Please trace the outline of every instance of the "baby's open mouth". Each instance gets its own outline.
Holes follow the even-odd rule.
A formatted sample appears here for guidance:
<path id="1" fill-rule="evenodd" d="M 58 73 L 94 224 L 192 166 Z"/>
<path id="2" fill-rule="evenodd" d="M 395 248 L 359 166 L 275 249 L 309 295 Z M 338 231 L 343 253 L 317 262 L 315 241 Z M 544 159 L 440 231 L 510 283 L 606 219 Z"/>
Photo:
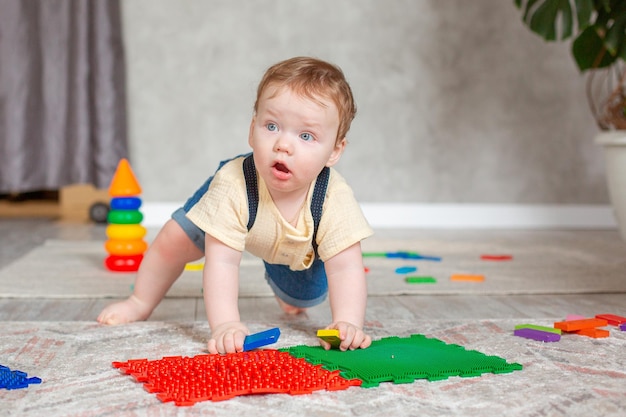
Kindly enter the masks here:
<path id="1" fill-rule="evenodd" d="M 276 163 L 274 166 L 275 169 L 282 172 L 287 173 L 289 173 L 289 170 L 284 164 L 280 163 Z"/>

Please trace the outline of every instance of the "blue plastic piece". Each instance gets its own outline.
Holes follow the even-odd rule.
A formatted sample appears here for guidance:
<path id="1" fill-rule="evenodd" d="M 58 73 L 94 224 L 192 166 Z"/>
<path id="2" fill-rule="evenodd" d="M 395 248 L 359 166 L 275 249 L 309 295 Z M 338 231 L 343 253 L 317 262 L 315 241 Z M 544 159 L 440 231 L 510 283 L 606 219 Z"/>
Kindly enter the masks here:
<path id="1" fill-rule="evenodd" d="M 39 384 L 43 381 L 39 378 L 35 377 L 28 378 L 26 373 L 21 371 L 15 370 L 12 371 L 11 369 L 5 366 L 0 365 L 0 389 L 6 389 L 11 390 L 16 389 L 27 388 L 31 384 Z"/>
<path id="2" fill-rule="evenodd" d="M 407 266 L 403 267 L 400 267 L 396 268 L 395 273 L 400 274 L 406 274 L 411 273 L 417 271 L 417 267 L 411 266 Z"/>
<path id="3" fill-rule="evenodd" d="M 273 328 L 271 329 L 254 334 L 246 336 L 244 343 L 243 350 L 246 351 L 252 350 L 260 347 L 275 343 L 277 342 L 280 335 L 280 328 Z"/>
<path id="4" fill-rule="evenodd" d="M 443 259 L 440 257 L 430 256 L 426 256 L 415 253 L 409 252 L 402 251 L 398 252 L 394 252 L 386 253 L 385 257 L 389 258 L 410 259 L 416 260 L 420 260 L 433 261 L 439 262 Z"/>
<path id="5" fill-rule="evenodd" d="M 116 197 L 111 199 L 110 205 L 112 210 L 136 210 L 141 206 L 142 202 L 140 198 L 136 197 Z"/>
<path id="6" fill-rule="evenodd" d="M 412 255 L 407 259 L 412 259 L 423 260 L 428 261 L 441 262 L 442 258 L 441 257 L 429 256 L 416 255 Z"/>
<path id="7" fill-rule="evenodd" d="M 394 258 L 407 259 L 411 254 L 408 252 L 389 252 L 384 255 L 388 258 Z"/>

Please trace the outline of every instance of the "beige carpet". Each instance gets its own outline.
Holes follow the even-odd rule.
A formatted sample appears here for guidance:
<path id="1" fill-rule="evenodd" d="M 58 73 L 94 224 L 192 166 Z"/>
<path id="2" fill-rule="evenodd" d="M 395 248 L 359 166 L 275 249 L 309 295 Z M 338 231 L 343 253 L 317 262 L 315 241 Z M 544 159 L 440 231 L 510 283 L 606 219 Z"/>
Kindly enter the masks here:
<path id="1" fill-rule="evenodd" d="M 0 390 L 3 416 L 181 416 L 200 415 L 223 416 L 381 416 L 555 416 L 622 416 L 626 407 L 626 333 L 614 330 L 609 338 L 597 340 L 569 334 L 556 343 L 542 343 L 516 337 L 511 334 L 517 320 L 459 321 L 428 321 L 383 323 L 369 331 L 377 338 L 395 335 L 404 336 L 418 333 L 524 365 L 524 370 L 502 375 L 486 374 L 473 378 L 452 377 L 446 380 L 434 382 L 420 381 L 399 385 L 384 383 L 375 388 L 353 388 L 336 392 L 318 391 L 310 395 L 296 396 L 278 394 L 241 397 L 221 402 L 203 402 L 188 408 L 180 408 L 170 403 L 162 403 L 131 378 L 111 366 L 111 362 L 142 358 L 153 359 L 176 355 L 191 356 L 203 353 L 208 327 L 204 322 L 188 323 L 145 322 L 115 327 L 103 327 L 91 322 L 0 322 L 0 364 L 42 378 L 42 384 L 14 391 Z M 282 334 L 276 347 L 315 343 L 314 330 L 322 324 L 302 320 L 281 326 Z M 278 323 L 251 323 L 252 332 L 279 325 Z M 550 325 L 552 320 L 535 320 L 536 324 Z"/>
<path id="2" fill-rule="evenodd" d="M 596 239 L 593 234 L 585 234 L 586 240 L 575 233 L 503 233 L 465 234 L 461 232 L 437 233 L 422 233 L 412 232 L 410 236 L 376 237 L 363 241 L 363 252 L 386 252 L 409 251 L 442 258 L 441 262 L 374 257 L 363 260 L 369 269 L 368 278 L 370 295 L 425 294 L 552 294 L 577 293 L 626 292 L 626 244 L 618 239 L 608 239 L 602 234 Z M 0 297 L 91 298 L 122 297 L 130 294 L 135 274 L 109 272 L 102 265 L 106 255 L 102 242 L 50 240 L 0 270 Z M 240 293 L 242 297 L 270 296 L 271 292 L 263 277 L 264 273 L 261 261 L 245 253 L 240 276 Z M 201 293 L 201 271 L 186 271 L 169 292 L 168 297 L 199 297 Z M 406 284 L 406 274 L 395 273 L 396 268 L 406 266 L 418 267 L 417 271 L 408 275 L 431 276 L 438 281 L 433 284 Z M 451 274 L 479 274 L 485 276 L 485 282 L 479 283 L 450 281 Z M 484 261 L 479 258 L 485 254 L 506 254 L 514 256 L 511 261 Z"/>

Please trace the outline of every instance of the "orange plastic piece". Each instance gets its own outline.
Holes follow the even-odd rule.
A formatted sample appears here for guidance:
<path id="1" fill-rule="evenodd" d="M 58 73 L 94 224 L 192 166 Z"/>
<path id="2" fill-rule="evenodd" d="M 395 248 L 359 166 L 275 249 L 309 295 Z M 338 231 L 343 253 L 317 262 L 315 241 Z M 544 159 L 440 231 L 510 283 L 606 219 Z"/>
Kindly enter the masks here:
<path id="1" fill-rule="evenodd" d="M 148 245 L 145 241 L 138 239 L 132 240 L 128 240 L 110 239 L 105 242 L 105 248 L 107 252 L 111 255 L 132 255 L 143 254 L 147 249 Z"/>
<path id="2" fill-rule="evenodd" d="M 588 328 L 586 329 L 579 330 L 573 333 L 575 333 L 575 334 L 589 337 L 594 338 L 604 338 L 609 337 L 610 333 L 609 331 L 601 329 L 593 328 Z"/>
<path id="3" fill-rule="evenodd" d="M 113 197 L 117 197 L 136 196 L 141 194 L 142 190 L 133 172 L 127 159 L 123 158 L 119 162 L 109 188 L 109 195 Z"/>
<path id="4" fill-rule="evenodd" d="M 467 274 L 452 274 L 450 278 L 451 281 L 456 281 L 477 282 L 481 282 L 485 281 L 485 276 L 483 275 Z"/>
<path id="5" fill-rule="evenodd" d="M 554 323 L 554 327 L 563 331 L 569 332 L 573 332 L 585 329 L 592 329 L 605 326 L 608 324 L 607 320 L 594 318 L 579 320 L 566 321 L 558 322 Z"/>
<path id="6" fill-rule="evenodd" d="M 600 314 L 595 316 L 597 317 L 595 318 L 602 319 L 603 319 L 607 321 L 609 325 L 616 326 L 618 326 L 624 323 L 626 323 L 626 317 L 619 316 L 611 314 Z"/>

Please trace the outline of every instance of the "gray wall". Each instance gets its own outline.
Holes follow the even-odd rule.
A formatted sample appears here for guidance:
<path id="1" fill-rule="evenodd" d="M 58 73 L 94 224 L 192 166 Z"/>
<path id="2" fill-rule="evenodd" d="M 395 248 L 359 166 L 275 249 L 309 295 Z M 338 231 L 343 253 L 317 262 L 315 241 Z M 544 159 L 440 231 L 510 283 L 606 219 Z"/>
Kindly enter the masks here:
<path id="1" fill-rule="evenodd" d="M 143 187 L 145 201 L 183 201 L 214 170 L 219 160 L 248 151 L 247 134 L 256 85 L 265 69 L 276 61 L 296 55 L 313 55 L 341 65 L 352 86 L 360 109 L 349 136 L 350 143 L 338 167 L 351 183 L 358 199 L 364 202 L 572 204 L 608 204 L 601 150 L 592 143 L 596 128 L 585 99 L 584 78 L 578 72 L 569 53 L 569 44 L 546 44 L 524 27 L 512 0 L 181 0 L 124 0 L 123 5 L 129 92 L 131 163 Z"/>

